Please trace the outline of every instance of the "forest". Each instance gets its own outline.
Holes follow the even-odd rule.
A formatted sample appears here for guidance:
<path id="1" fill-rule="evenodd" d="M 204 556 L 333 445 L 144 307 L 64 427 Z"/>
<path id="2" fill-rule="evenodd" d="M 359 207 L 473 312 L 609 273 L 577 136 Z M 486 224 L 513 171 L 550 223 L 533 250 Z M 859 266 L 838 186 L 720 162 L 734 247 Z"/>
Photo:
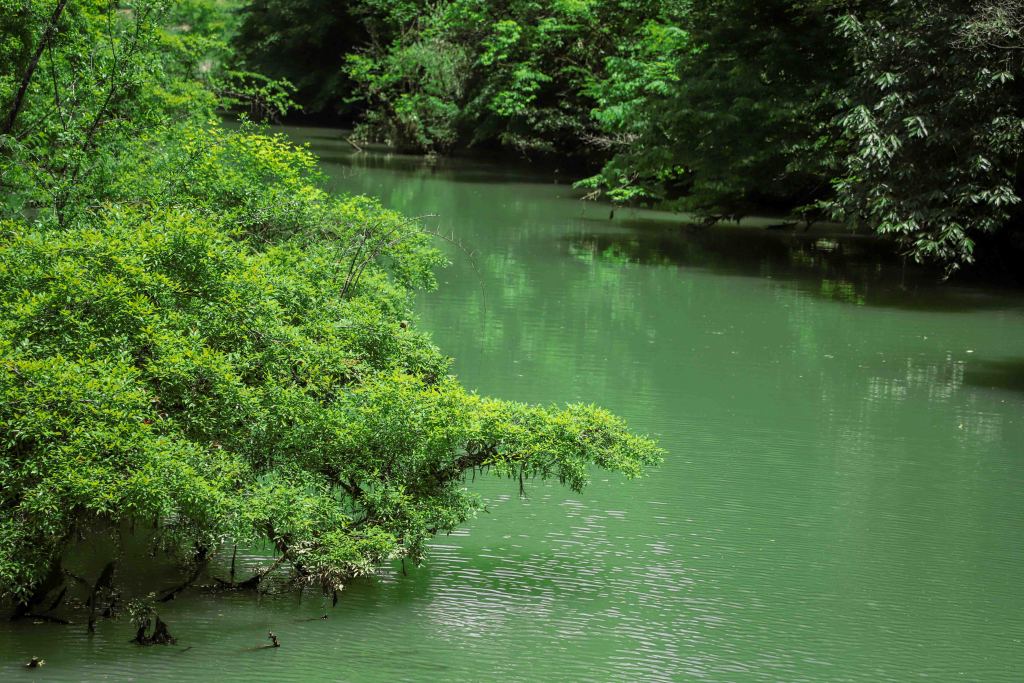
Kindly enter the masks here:
<path id="1" fill-rule="evenodd" d="M 0 0 L 0 612 L 0 638 L 18 664 L 68 678 L 196 677 L 225 652 L 240 681 L 268 672 L 329 680 L 334 655 L 352 664 L 354 680 L 428 679 L 443 671 L 456 680 L 731 680 L 741 670 L 753 680 L 894 680 L 970 667 L 999 681 L 1020 659 L 1020 593 L 1006 581 L 1019 569 L 1021 398 L 1024 389 L 1019 292 L 1024 230 L 1024 1 L 850 0 Z M 283 655 L 267 670 L 245 658 L 266 637 Z M 159 652 L 178 642 L 174 664 L 124 653 Z M 811 632 L 822 638 L 818 654 L 791 645 Z M 906 648 L 890 631 L 929 639 Z M 549 646 L 559 654 L 535 663 L 528 654 Z"/>
<path id="2" fill-rule="evenodd" d="M 617 203 L 654 203 L 718 219 L 769 212 L 804 220 L 834 220 L 890 238 L 901 253 L 954 270 L 973 262 L 979 242 L 993 253 L 1020 248 L 1024 91 L 1020 86 L 1024 56 L 1024 4 L 1016 0 L 969 2 L 670 0 L 474 0 L 329 3 L 318 0 L 257 0 L 246 6 L 237 39 L 240 58 L 254 70 L 293 83 L 304 111 L 355 123 L 359 136 L 426 153 L 447 153 L 466 147 L 502 148 L 533 157 L 546 156 L 579 161 L 578 185 Z"/>

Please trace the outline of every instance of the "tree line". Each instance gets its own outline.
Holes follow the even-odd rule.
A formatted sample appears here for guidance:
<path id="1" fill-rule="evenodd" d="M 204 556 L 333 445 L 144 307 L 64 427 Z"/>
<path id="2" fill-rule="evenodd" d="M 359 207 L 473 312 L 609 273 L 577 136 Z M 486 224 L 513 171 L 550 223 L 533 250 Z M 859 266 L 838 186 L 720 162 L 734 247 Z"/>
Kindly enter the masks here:
<path id="1" fill-rule="evenodd" d="M 423 153 L 444 153 L 471 146 L 500 147 L 528 155 L 575 159 L 592 171 L 580 174 L 579 186 L 616 202 L 657 204 L 717 219 L 768 211 L 810 220 L 830 219 L 885 236 L 914 259 L 942 264 L 949 272 L 974 261 L 979 243 L 991 250 L 1020 244 L 1024 110 L 1024 3 L 1018 0 L 900 2 L 893 0 L 501 0 L 382 0 L 253 0 L 245 5 L 236 42 L 241 60 L 264 73 L 291 80 L 305 109 L 354 121 L 361 136 Z"/>

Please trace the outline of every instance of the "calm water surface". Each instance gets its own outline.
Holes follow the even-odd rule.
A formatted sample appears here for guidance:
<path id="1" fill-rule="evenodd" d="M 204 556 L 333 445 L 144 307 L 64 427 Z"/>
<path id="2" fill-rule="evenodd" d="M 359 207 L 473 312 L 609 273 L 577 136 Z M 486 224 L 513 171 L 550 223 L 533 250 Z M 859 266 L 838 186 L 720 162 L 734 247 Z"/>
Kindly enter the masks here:
<path id="1" fill-rule="evenodd" d="M 463 247 L 441 242 L 453 261 L 437 291 L 420 298 L 421 324 L 451 356 L 463 383 L 484 393 L 533 402 L 595 401 L 625 416 L 636 429 L 656 436 L 669 453 L 666 463 L 643 481 L 627 482 L 600 474 L 582 496 L 538 481 L 520 499 L 517 484 L 493 478 L 472 483 L 490 502 L 490 513 L 436 543 L 428 566 L 351 585 L 325 621 L 321 597 L 190 594 L 163 612 L 180 641 L 176 647 L 135 648 L 127 622 L 106 622 L 91 640 L 82 625 L 0 625 L 0 680 L 252 680 L 797 681 L 1024 681 L 1024 307 L 1017 293 L 934 286 L 924 277 L 887 262 L 865 241 L 735 227 L 711 230 L 684 229 L 673 216 L 622 210 L 578 202 L 567 187 L 522 171 L 480 161 L 436 163 L 377 152 L 358 155 L 331 130 L 289 129 L 295 139 L 312 143 L 337 190 L 378 195 L 387 206 L 415 215 Z M 281 636 L 282 648 L 259 650 L 268 628 Z M 47 659 L 45 668 L 29 672 L 19 666 L 34 654 Z"/>

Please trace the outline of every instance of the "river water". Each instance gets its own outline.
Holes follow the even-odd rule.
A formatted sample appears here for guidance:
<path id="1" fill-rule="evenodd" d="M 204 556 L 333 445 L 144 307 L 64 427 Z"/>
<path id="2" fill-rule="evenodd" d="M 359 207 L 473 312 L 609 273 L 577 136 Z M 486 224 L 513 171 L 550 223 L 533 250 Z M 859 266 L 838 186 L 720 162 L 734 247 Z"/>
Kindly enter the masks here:
<path id="1" fill-rule="evenodd" d="M 480 478 L 471 485 L 488 499 L 490 512 L 435 543 L 430 563 L 403 576 L 397 567 L 347 588 L 334 609 L 317 596 L 184 595 L 162 613 L 180 640 L 174 647 L 136 648 L 127 622 L 104 622 L 91 639 L 82 625 L 0 624 L 0 680 L 159 680 L 888 681 L 1021 681 L 1024 673 L 1024 304 L 1018 293 L 935 285 L 934 278 L 903 268 L 866 240 L 750 227 L 685 228 L 677 217 L 582 203 L 568 187 L 527 170 L 480 161 L 429 162 L 379 151 L 357 154 L 338 134 L 326 130 L 288 129 L 294 139 L 312 143 L 335 190 L 371 194 L 442 233 L 453 265 L 441 273 L 438 291 L 421 296 L 419 325 L 432 331 L 467 386 L 503 398 L 543 403 L 596 402 L 624 416 L 636 430 L 656 436 L 669 455 L 646 479 L 630 482 L 598 473 L 583 495 L 535 481 L 520 498 L 517 482 Z M 34 654 L 48 660 L 44 668 L 26 672 L 20 665 Z M 277 632 L 283 647 L 263 650 L 268 629 Z"/>

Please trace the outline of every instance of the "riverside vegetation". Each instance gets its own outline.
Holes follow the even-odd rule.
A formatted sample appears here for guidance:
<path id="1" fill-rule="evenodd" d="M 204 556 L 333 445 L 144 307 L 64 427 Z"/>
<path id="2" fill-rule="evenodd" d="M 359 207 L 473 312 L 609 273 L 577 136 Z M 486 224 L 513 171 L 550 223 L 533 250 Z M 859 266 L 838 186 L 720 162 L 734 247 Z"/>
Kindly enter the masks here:
<path id="1" fill-rule="evenodd" d="M 551 0 L 443 0 L 355 0 L 341 4 L 316 0 L 253 0 L 246 5 L 236 44 L 244 62 L 273 76 L 293 79 L 307 111 L 333 113 L 358 122 L 361 135 L 420 152 L 441 153 L 468 146 L 499 147 L 536 157 L 571 158 L 595 171 L 579 185 L 619 203 L 645 202 L 693 211 L 711 219 L 732 218 L 767 210 L 806 220 L 831 218 L 890 239 L 900 252 L 952 271 L 1012 246 L 1019 256 L 1024 135 L 1024 4 L 1019 0 L 897 2 L 893 0 Z"/>
<path id="2" fill-rule="evenodd" d="M 169 636 L 154 606 L 188 588 L 210 563 L 239 545 L 269 543 L 278 556 L 255 575 L 228 587 L 254 586 L 288 567 L 295 582 L 330 592 L 392 560 L 421 561 L 431 536 L 456 528 L 481 508 L 481 501 L 464 487 L 466 474 L 486 470 L 515 479 L 555 478 L 576 491 L 584 488 L 593 465 L 634 477 L 662 458 L 653 441 L 630 433 L 622 421 L 596 406 L 540 407 L 481 397 L 466 390 L 449 373 L 450 361 L 416 328 L 412 292 L 431 287 L 443 259 L 420 224 L 363 197 L 333 197 L 320 186 L 315 156 L 248 123 L 226 130 L 214 118 L 219 110 L 243 108 L 261 115 L 286 109 L 290 85 L 238 67 L 227 40 L 236 20 L 231 3 L 201 1 L 2 0 L 0 4 L 0 184 L 0 593 L 19 615 L 58 619 L 63 603 L 88 604 L 90 629 L 97 618 L 127 612 L 139 627 L 138 642 L 166 642 Z M 181 565 L 186 581 L 147 598 L 121 592 L 118 559 L 133 537 L 142 539 L 157 557 Z M 73 565 L 75 546 L 110 547 L 109 563 L 94 576 Z"/>

